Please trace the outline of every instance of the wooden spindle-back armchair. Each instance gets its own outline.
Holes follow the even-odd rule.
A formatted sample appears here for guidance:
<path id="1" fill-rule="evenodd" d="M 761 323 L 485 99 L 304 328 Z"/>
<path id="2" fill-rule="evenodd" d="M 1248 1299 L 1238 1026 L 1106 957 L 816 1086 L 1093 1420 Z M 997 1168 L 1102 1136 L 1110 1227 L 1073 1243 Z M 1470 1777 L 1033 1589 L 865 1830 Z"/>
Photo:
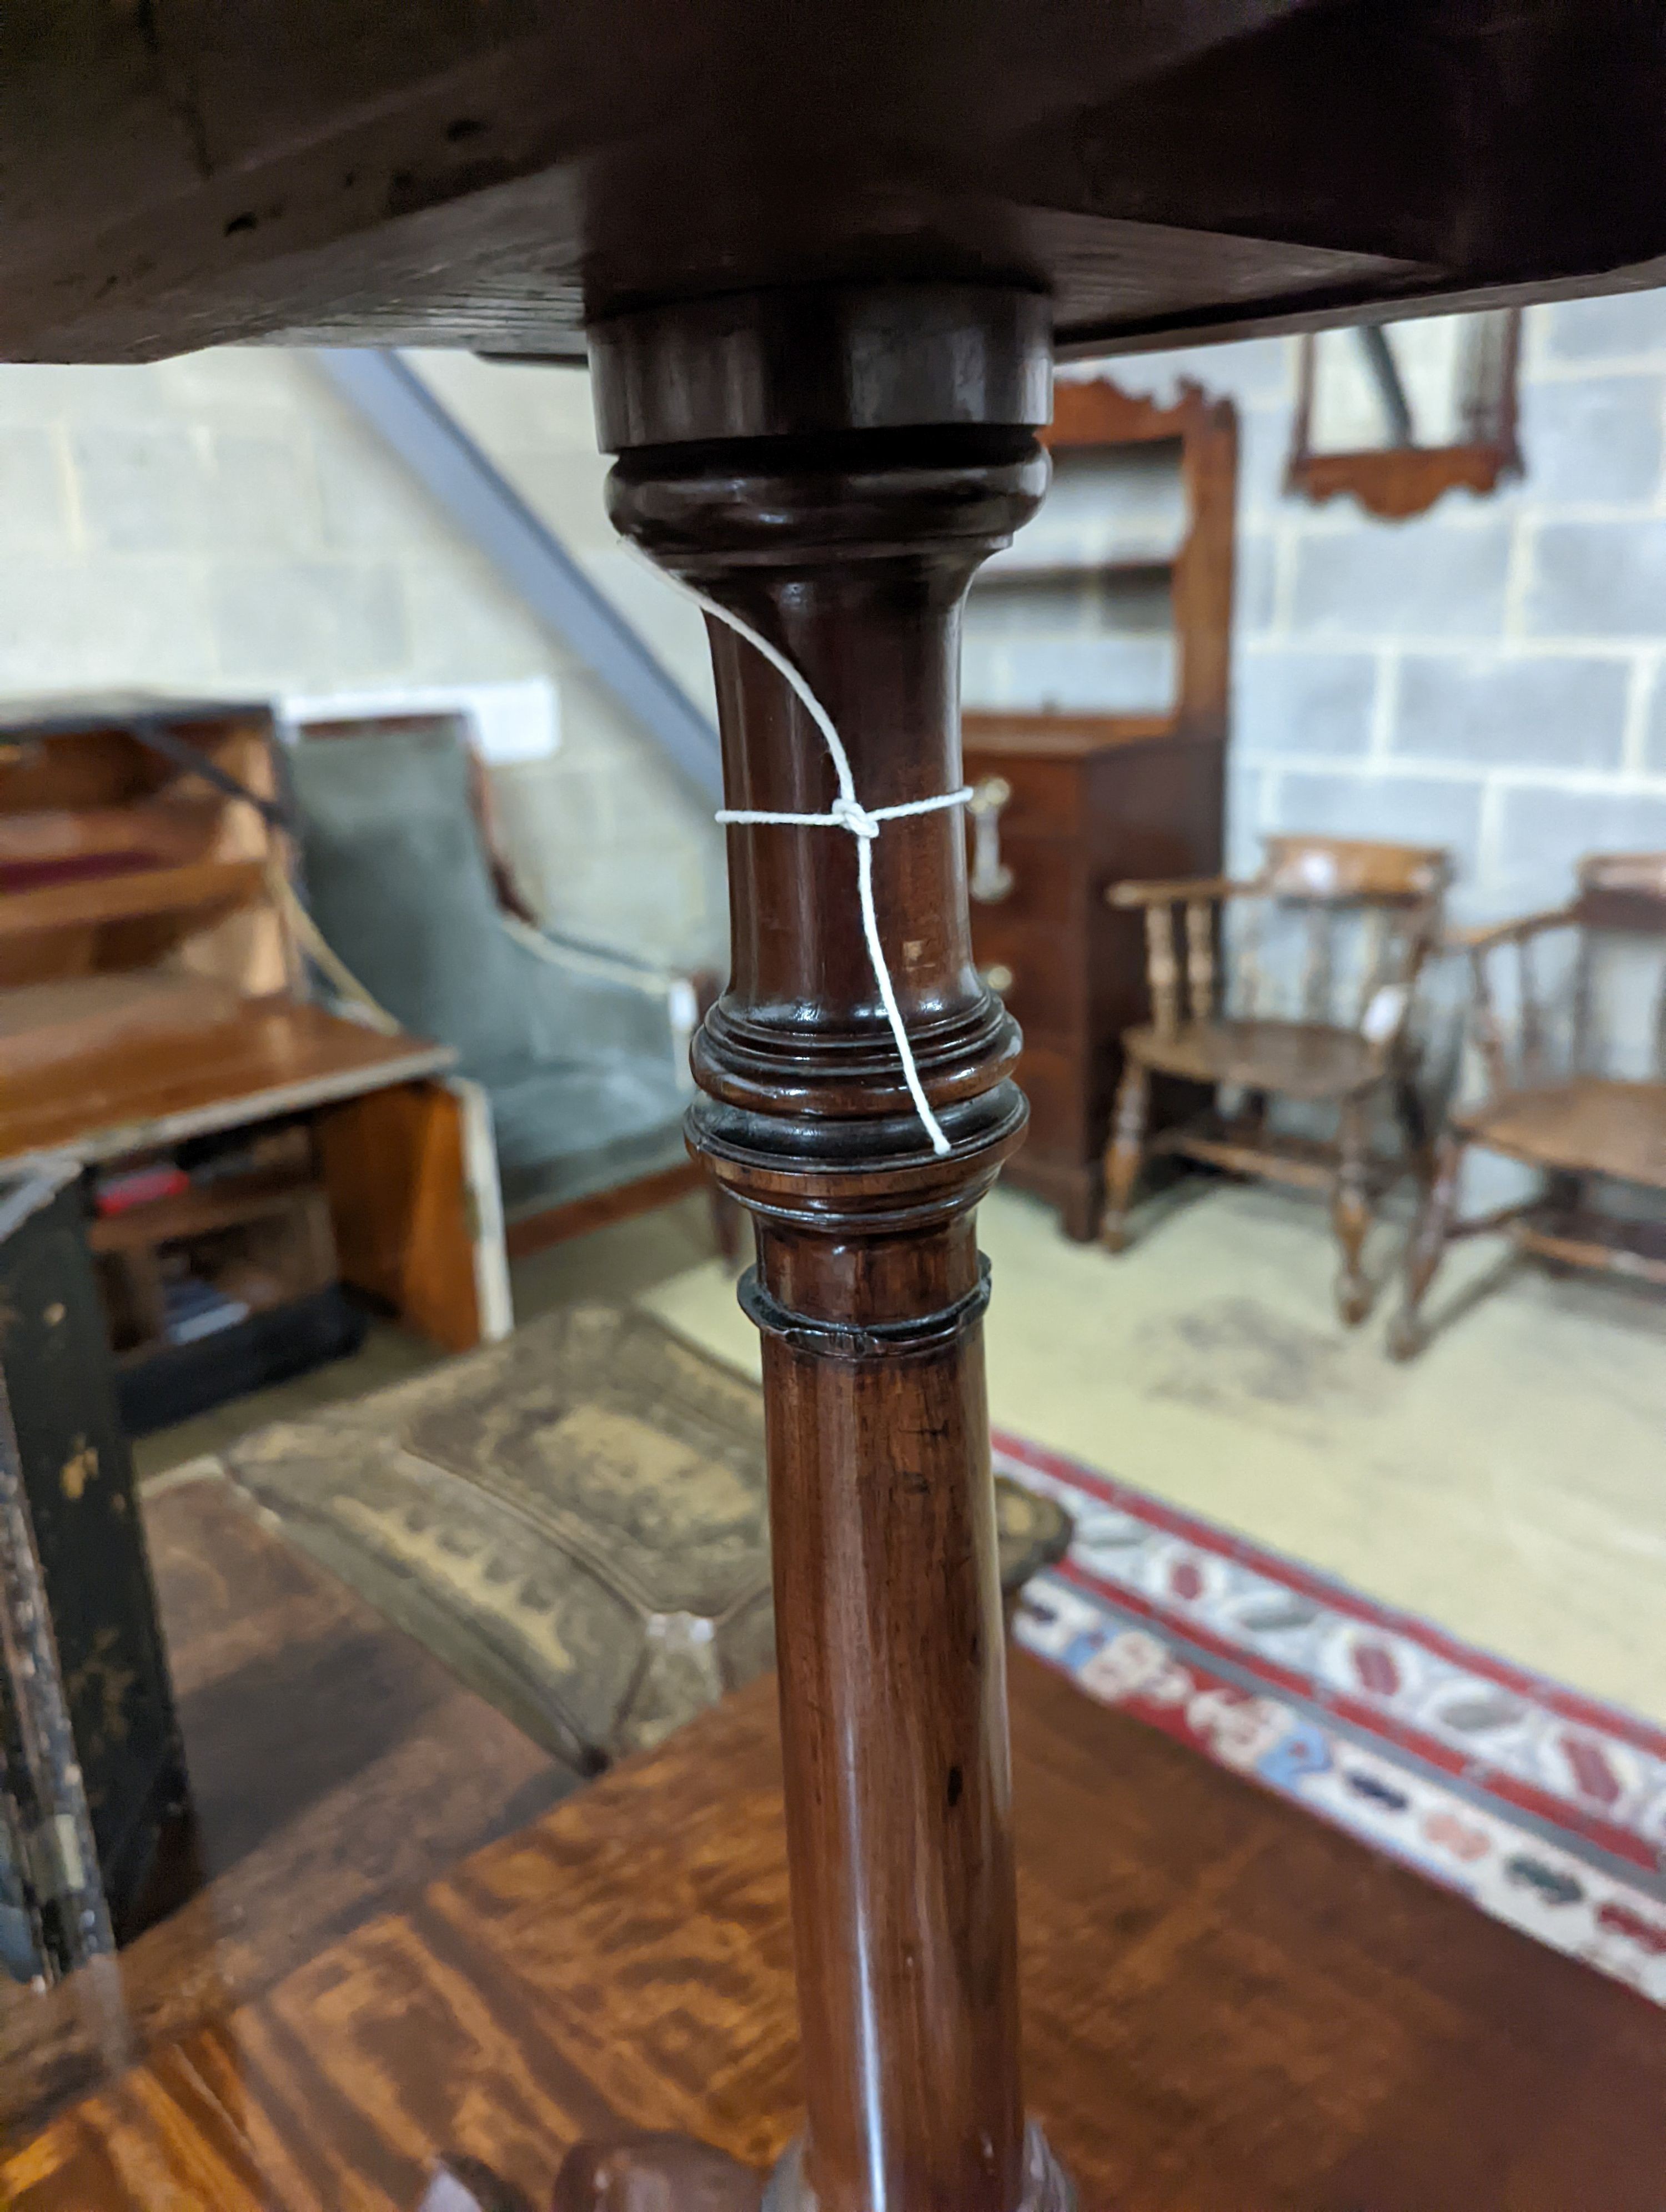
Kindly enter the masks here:
<path id="1" fill-rule="evenodd" d="M 1649 951 L 1648 939 L 1666 940 L 1666 853 L 1590 856 L 1578 868 L 1578 895 L 1570 905 L 1466 933 L 1456 941 L 1469 953 L 1473 980 L 1472 1030 L 1484 1080 L 1484 1096 L 1450 1115 L 1408 1255 L 1405 1304 L 1390 1336 L 1395 1356 L 1408 1358 L 1425 1340 L 1420 1310 L 1448 1243 L 1458 1237 L 1504 1231 L 1523 1249 L 1561 1264 L 1604 1268 L 1666 1285 L 1666 1223 L 1619 1218 L 1590 1206 L 1590 1183 L 1600 1178 L 1666 1193 L 1666 958 L 1643 963 L 1651 971 L 1605 979 L 1603 970 L 1627 951 Z M 1542 1171 L 1546 1184 L 1538 1196 L 1465 1221 L 1456 1218 L 1460 1169 L 1472 1145 Z M 1569 929 L 1576 933 L 1559 1019 L 1537 951 L 1547 936 Z M 1633 1075 L 1617 1073 L 1621 1013 L 1628 1013 Z M 1499 982 L 1513 984 L 1514 1021 L 1501 1017 Z M 1501 976 L 1498 963 L 1514 951 Z"/>
<path id="2" fill-rule="evenodd" d="M 1362 1256 L 1375 1196 L 1407 1166 L 1427 1172 L 1426 1129 L 1412 1076 L 1407 1025 L 1418 974 L 1438 927 L 1450 862 L 1442 849 L 1288 835 L 1268 840 L 1265 866 L 1253 880 L 1116 884 L 1105 894 L 1110 904 L 1144 910 L 1152 1019 L 1123 1036 L 1124 1067 L 1107 1155 L 1104 1240 L 1113 1251 L 1125 1248 L 1128 1205 L 1146 1152 L 1176 1152 L 1242 1172 L 1329 1190 L 1342 1258 L 1337 1301 L 1345 1322 L 1361 1322 L 1371 1302 Z M 1241 1102 L 1231 1121 L 1214 1110 L 1146 1139 L 1152 1074 L 1231 1088 Z M 1339 1133 L 1334 1144 L 1273 1133 L 1267 1127 L 1267 1101 L 1274 1096 L 1337 1110 Z M 1274 980 L 1268 958 L 1269 924 L 1297 923 L 1304 945 L 1294 1007 L 1270 1011 Z M 1394 1159 L 1380 1159 L 1371 1150 L 1372 1108 L 1386 1095 L 1399 1118 L 1406 1144 Z M 1231 902 L 1243 918 L 1226 975 L 1221 956 L 1223 911 Z"/>

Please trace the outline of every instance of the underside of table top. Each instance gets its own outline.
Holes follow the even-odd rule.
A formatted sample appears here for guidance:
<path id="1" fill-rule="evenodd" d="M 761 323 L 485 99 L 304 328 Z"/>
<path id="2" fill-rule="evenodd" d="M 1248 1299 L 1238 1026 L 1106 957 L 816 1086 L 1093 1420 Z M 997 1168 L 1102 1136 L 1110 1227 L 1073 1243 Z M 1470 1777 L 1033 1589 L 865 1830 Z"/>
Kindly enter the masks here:
<path id="1" fill-rule="evenodd" d="M 641 303 L 789 284 L 927 280 L 1015 284 L 1051 293 L 1063 349 L 1100 350 L 1504 288 L 1653 281 L 1666 267 L 1666 16 L 1636 0 L 1345 0 L 1034 1 L 846 0 L 836 9 L 761 8 L 746 0 L 283 0 L 217 11 L 185 1 L 35 0 L 0 21 L 0 359 L 137 360 L 227 340 L 450 343 L 582 358 L 582 324 Z"/>

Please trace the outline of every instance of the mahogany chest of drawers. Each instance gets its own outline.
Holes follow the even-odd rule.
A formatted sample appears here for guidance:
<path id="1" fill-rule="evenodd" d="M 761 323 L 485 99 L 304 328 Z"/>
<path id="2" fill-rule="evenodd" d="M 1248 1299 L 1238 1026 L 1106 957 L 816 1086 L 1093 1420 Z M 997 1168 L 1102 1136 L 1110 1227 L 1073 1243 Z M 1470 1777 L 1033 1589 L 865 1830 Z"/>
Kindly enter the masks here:
<path id="1" fill-rule="evenodd" d="M 1104 890 L 1118 879 L 1215 874 L 1221 860 L 1224 738 L 1178 734 L 1170 719 L 989 714 L 964 717 L 965 777 L 975 791 L 972 872 L 973 949 L 981 969 L 1018 1018 L 1025 1040 L 1018 1076 L 1031 1105 L 1029 1132 L 1006 1176 L 1056 1205 L 1066 1234 L 1085 1241 L 1097 1232 L 1102 1198 L 1102 1160 L 1121 1063 L 1119 1040 L 1123 1030 L 1147 1018 L 1144 937 L 1140 915 L 1107 906 Z"/>
<path id="2" fill-rule="evenodd" d="M 1172 632 L 1172 690 L 1162 712 L 968 712 L 962 720 L 966 780 L 973 787 L 970 884 L 975 957 L 1025 1031 L 1019 1079 L 1031 1104 L 1029 1133 L 1006 1174 L 1056 1205 L 1067 1235 L 1085 1241 L 1096 1234 L 1102 1202 L 1102 1162 L 1126 1029 L 1148 1018 L 1140 916 L 1108 908 L 1104 892 L 1117 880 L 1215 876 L 1221 868 L 1235 531 L 1237 425 L 1234 407 L 1186 381 L 1166 406 L 1102 379 L 1058 384 L 1053 424 L 1043 438 L 1054 454 L 1059 526 L 1005 564 L 1007 578 L 1055 585 L 1073 551 L 1073 576 L 1160 583 Z M 1190 1086 L 1157 1087 L 1152 1127 L 1198 1106 Z M 1175 501 L 1156 514 L 1143 505 L 1171 477 Z"/>

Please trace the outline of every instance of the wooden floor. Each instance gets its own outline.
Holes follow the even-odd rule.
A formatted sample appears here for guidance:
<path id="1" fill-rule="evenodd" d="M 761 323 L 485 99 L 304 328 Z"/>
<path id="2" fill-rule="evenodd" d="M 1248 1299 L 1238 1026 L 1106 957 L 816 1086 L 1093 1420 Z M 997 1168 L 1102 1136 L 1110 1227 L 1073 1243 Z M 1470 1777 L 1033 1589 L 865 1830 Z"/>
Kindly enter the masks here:
<path id="1" fill-rule="evenodd" d="M 54 2105 L 106 2075 L 127 2056 L 250 2001 L 364 1920 L 410 1898 L 470 1850 L 530 1820 L 575 1785 L 575 1778 L 350 1591 L 236 1505 L 222 1481 L 181 1483 L 149 1498 L 144 1515 L 196 1807 L 198 1854 L 205 1882 L 189 1903 L 131 1944 L 111 1972 L 75 1978 L 43 1996 L 0 1978 L 0 2143 L 14 2144 Z"/>
<path id="2" fill-rule="evenodd" d="M 1666 2171 L 1666 2017 L 1612 1983 L 1526 1940 L 1018 1658 L 1013 1675 L 1030 2097 L 1080 2182 L 1085 2212 L 1660 2212 Z M 368 1925 L 58 2120 L 0 2167 L 16 2212 L 118 2212 L 204 2206 L 218 2212 L 412 2212 L 436 2153 L 471 2155 L 540 2206 L 568 2142 L 619 2124 L 692 2130 L 751 2161 L 769 2160 L 793 2130 L 799 2106 L 773 1692 L 763 1683 L 430 1886 L 415 1905 Z"/>

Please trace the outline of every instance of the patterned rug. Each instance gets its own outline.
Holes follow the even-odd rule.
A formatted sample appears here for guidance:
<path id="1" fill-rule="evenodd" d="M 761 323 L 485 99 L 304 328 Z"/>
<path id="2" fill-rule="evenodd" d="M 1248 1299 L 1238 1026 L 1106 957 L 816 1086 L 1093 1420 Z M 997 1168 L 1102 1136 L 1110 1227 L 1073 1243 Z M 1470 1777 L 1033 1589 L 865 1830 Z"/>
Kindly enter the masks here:
<path id="1" fill-rule="evenodd" d="M 1016 1640 L 1103 1703 L 1121 1706 L 1221 1765 L 1269 1788 L 1468 1897 L 1481 1911 L 1666 2004 L 1666 1731 L 1467 1646 L 1417 1617 L 1389 1611 L 1347 1587 L 1080 1466 L 998 1433 L 996 1470 L 1064 1505 L 1076 1529 L 1067 1559 L 1025 1585 L 1016 1624 Z"/>

